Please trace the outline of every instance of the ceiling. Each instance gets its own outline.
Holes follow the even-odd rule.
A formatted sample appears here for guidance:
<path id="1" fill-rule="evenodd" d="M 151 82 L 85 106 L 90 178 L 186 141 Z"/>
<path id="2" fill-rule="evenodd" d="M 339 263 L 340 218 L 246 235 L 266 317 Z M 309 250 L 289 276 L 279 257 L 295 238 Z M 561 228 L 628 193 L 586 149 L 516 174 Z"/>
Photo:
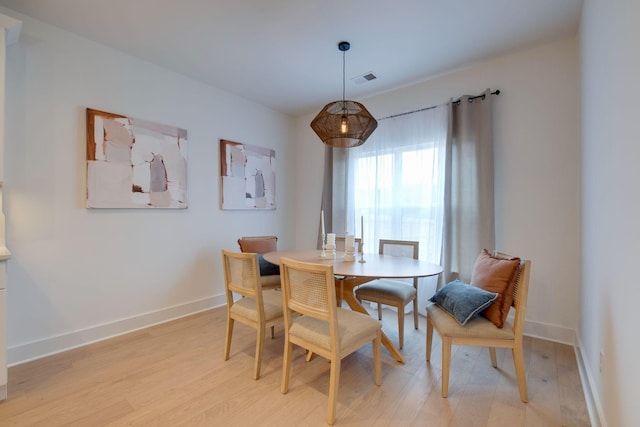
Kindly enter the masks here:
<path id="1" fill-rule="evenodd" d="M 346 98 L 356 100 L 424 80 L 469 64 L 577 33 L 583 0 L 144 0 L 0 0 L 0 5 L 72 32 L 282 112 L 295 115 L 318 110 L 327 103 L 342 98 L 342 54 L 336 45 L 343 40 L 351 42 L 351 50 L 346 53 Z M 372 72 L 378 79 L 359 84 L 351 79 Z"/>

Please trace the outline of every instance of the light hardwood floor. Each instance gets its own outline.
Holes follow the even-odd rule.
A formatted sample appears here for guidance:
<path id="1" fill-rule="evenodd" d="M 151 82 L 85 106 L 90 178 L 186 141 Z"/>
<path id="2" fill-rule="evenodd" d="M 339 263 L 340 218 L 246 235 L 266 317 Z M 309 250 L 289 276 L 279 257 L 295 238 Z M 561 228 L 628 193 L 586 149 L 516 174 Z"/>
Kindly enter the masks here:
<path id="1" fill-rule="evenodd" d="M 283 339 L 282 327 L 276 327 L 276 338 L 266 339 L 261 379 L 254 381 L 252 375 L 255 341 L 255 330 L 236 324 L 230 359 L 222 361 L 225 326 L 225 307 L 212 310 L 14 367 L 9 369 L 8 399 L 0 404 L 0 426 L 326 426 L 329 373 L 329 363 L 318 357 L 307 363 L 303 351 L 296 348 L 289 392 L 285 395 L 280 393 Z M 525 360 L 530 401 L 526 404 L 520 402 L 511 352 L 497 349 L 499 369 L 491 368 L 488 351 L 484 348 L 454 347 L 448 399 L 443 399 L 440 394 L 441 356 L 440 340 L 435 333 L 431 365 L 425 362 L 425 319 L 421 317 L 420 329 L 406 328 L 404 353 L 406 364 L 399 364 L 383 348 L 382 353 L 382 386 L 375 387 L 370 345 L 343 359 L 339 389 L 336 426 L 589 426 L 589 421 L 573 347 L 527 337 L 525 343 Z M 385 310 L 384 329 L 396 343 L 396 314 Z"/>

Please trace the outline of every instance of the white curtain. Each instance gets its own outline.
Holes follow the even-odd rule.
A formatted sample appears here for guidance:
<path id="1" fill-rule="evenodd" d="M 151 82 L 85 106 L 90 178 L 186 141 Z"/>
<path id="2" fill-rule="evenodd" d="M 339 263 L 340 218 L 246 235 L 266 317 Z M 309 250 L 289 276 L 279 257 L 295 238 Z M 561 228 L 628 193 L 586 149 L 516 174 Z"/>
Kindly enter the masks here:
<path id="1" fill-rule="evenodd" d="M 333 150 L 333 189 L 332 200 L 334 228 L 340 236 L 346 231 L 363 239 L 364 253 L 378 253 L 378 239 L 416 240 L 420 242 L 420 258 L 440 265 L 444 222 L 445 157 L 448 126 L 447 106 L 443 105 L 418 112 L 380 120 L 377 129 L 363 145 L 354 148 Z M 419 306 L 422 312 L 427 300 L 433 293 L 437 282 L 433 278 L 421 280 L 419 292 Z"/>
<path id="2" fill-rule="evenodd" d="M 466 96 L 445 105 L 391 118 L 380 120 L 378 128 L 362 146 L 348 149 L 334 149 L 327 147 L 325 155 L 325 178 L 322 203 L 329 229 L 339 235 L 344 235 L 345 231 L 363 238 L 364 253 L 377 253 L 379 239 L 419 240 L 420 244 L 420 258 L 443 266 L 444 272 L 440 277 L 442 284 L 456 275 L 468 281 L 476 259 L 482 248 L 493 249 L 495 244 L 494 185 L 492 114 L 491 91 L 487 89 L 481 96 Z M 421 313 L 436 287 L 435 280 L 422 280 L 418 296 Z M 361 226 L 361 217 L 364 224 L 364 231 Z"/>
<path id="3" fill-rule="evenodd" d="M 346 197 L 349 214 L 347 215 L 349 231 L 361 237 L 361 222 L 364 223 L 364 252 L 378 252 L 378 239 L 418 240 L 420 244 L 420 258 L 435 263 L 441 262 L 442 235 L 444 218 L 444 207 L 445 151 L 447 135 L 447 106 L 440 106 L 423 111 L 381 120 L 377 129 L 363 145 L 349 150 L 348 157 L 349 184 L 345 187 L 354 192 Z"/>

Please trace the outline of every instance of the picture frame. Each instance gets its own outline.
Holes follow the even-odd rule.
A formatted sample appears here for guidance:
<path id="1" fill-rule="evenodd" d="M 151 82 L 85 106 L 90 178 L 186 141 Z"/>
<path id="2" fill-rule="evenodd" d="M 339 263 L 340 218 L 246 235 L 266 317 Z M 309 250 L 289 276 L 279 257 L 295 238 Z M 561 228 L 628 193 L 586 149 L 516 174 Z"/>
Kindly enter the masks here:
<path id="1" fill-rule="evenodd" d="M 86 150 L 87 164 L 87 189 L 86 208 L 156 208 L 187 209 L 187 130 L 117 114 L 86 108 L 87 132 Z"/>
<path id="2" fill-rule="evenodd" d="M 222 210 L 274 210 L 276 206 L 276 183 L 275 150 L 222 139 L 220 139 L 220 206 Z"/>

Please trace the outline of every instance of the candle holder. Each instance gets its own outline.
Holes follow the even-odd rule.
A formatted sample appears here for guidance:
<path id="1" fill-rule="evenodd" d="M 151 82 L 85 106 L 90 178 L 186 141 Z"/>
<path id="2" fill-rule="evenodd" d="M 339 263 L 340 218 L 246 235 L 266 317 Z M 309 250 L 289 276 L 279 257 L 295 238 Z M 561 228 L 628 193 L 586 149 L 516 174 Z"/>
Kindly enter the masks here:
<path id="1" fill-rule="evenodd" d="M 326 257 L 332 259 L 336 259 L 337 257 L 335 244 L 328 243 L 326 246 Z"/>
<path id="2" fill-rule="evenodd" d="M 360 252 L 360 258 L 358 262 L 361 263 L 366 263 L 366 260 L 364 258 L 364 250 Z M 361 238 L 361 243 L 359 244 L 363 245 L 363 238 Z"/>
<path id="3" fill-rule="evenodd" d="M 344 260 L 347 262 L 351 262 L 355 261 L 354 248 L 354 236 L 347 233 L 346 232 L 345 241 L 345 253 Z"/>
<path id="4" fill-rule="evenodd" d="M 336 258 L 336 252 L 335 233 L 328 233 L 327 236 L 326 250 L 328 259 L 329 258 L 334 259 Z"/>

